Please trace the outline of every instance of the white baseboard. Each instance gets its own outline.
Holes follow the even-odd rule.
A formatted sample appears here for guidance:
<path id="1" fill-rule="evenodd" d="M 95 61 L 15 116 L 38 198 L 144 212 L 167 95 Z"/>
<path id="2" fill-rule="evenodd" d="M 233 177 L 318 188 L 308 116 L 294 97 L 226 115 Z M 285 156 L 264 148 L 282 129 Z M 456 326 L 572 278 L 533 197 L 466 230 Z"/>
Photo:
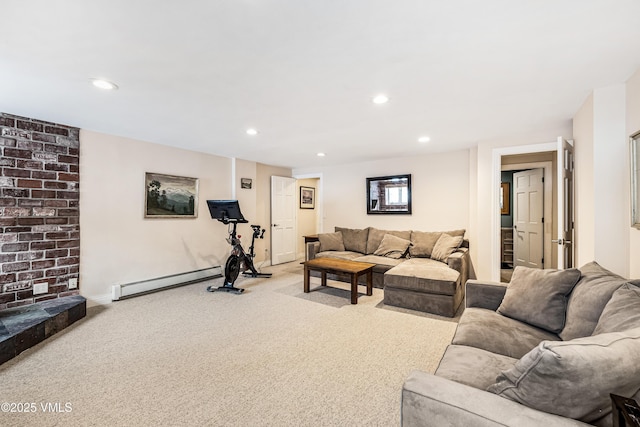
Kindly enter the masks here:
<path id="1" fill-rule="evenodd" d="M 87 308 L 96 306 L 105 305 L 112 303 L 112 296 L 111 292 L 106 294 L 98 295 L 82 295 L 86 300 L 87 304 Z"/>

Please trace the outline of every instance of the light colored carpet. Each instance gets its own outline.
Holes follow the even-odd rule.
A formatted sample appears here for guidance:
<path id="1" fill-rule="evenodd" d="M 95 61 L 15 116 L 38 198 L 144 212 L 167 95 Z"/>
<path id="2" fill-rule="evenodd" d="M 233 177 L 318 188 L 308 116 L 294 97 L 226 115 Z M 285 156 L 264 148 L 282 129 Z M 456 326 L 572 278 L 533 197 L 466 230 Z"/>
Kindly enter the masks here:
<path id="1" fill-rule="evenodd" d="M 275 273 L 272 279 L 239 278 L 237 285 L 247 289 L 243 295 L 205 292 L 210 282 L 193 284 L 90 309 L 87 317 L 0 367 L 0 402 L 35 403 L 35 413 L 0 413 L 0 424 L 4 426 L 358 426 L 392 426 L 400 424 L 400 387 L 410 371 L 416 369 L 433 372 L 456 328 L 455 320 L 388 307 L 381 303 L 384 291 L 375 288 L 373 297 L 361 294 L 357 305 L 348 304 L 347 285 L 331 282 L 344 290 L 319 289 L 319 279 L 313 279 L 311 294 L 302 293 L 302 267 L 297 262 L 264 269 Z M 60 412 L 44 412 L 41 405 L 48 403 Z"/>

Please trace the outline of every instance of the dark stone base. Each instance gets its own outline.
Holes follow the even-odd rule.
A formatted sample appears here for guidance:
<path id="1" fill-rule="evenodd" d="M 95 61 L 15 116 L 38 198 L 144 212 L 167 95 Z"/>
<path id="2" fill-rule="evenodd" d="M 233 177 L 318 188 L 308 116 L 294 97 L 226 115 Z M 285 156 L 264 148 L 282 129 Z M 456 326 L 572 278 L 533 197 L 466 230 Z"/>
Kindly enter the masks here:
<path id="1" fill-rule="evenodd" d="M 77 295 L 49 300 L 30 305 L 7 309 L 0 311 L 0 364 L 4 363 L 29 348 L 34 346 L 82 318 L 86 316 L 86 301 L 84 297 Z"/>

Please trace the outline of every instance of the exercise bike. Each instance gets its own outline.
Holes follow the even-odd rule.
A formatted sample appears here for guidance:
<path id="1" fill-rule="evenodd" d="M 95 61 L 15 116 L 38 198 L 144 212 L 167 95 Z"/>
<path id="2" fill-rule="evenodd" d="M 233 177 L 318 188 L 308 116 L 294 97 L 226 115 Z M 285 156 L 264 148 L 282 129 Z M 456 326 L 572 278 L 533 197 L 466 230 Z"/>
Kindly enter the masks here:
<path id="1" fill-rule="evenodd" d="M 242 223 L 248 223 L 240 211 L 239 205 L 237 200 L 208 200 L 207 202 L 212 218 L 228 225 L 229 236 L 226 240 L 232 247 L 232 251 L 225 264 L 225 277 L 223 286 L 216 288 L 212 286 L 207 287 L 207 291 L 211 292 L 220 291 L 224 291 L 239 294 L 245 291 L 243 288 L 238 288 L 233 285 L 241 272 L 248 277 L 262 277 L 266 278 L 271 277 L 271 273 L 259 273 L 252 262 L 255 257 L 254 248 L 256 238 L 263 239 L 265 231 L 260 225 L 250 225 L 253 231 L 251 245 L 249 249 L 249 254 L 245 252 L 242 246 L 240 238 L 237 234 L 237 224 Z"/>

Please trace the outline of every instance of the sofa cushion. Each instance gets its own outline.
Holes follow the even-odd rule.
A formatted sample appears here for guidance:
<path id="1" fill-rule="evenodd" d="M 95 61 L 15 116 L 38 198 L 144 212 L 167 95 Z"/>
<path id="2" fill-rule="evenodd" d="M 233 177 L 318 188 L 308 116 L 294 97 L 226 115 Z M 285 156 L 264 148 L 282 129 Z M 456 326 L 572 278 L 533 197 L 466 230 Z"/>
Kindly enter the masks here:
<path id="1" fill-rule="evenodd" d="M 614 292 L 611 298 L 605 307 L 593 333 L 593 335 L 612 332 L 621 332 L 630 329 L 640 327 L 640 288 L 631 284 L 625 284 Z"/>
<path id="2" fill-rule="evenodd" d="M 611 411 L 610 393 L 626 396 L 633 396 L 640 388 L 640 365 L 634 356 L 640 353 L 640 329 L 633 329 L 629 331 L 603 334 L 559 342 L 543 342 L 517 362 L 513 368 L 505 371 L 498 377 L 496 383 L 486 390 L 538 410 L 580 420 L 588 423 L 601 418 Z"/>
<path id="3" fill-rule="evenodd" d="M 352 229 L 340 227 L 335 227 L 335 232 L 341 232 L 344 246 L 347 251 L 359 252 L 365 255 L 366 251 L 367 239 L 368 238 L 369 228 L 363 229 Z"/>
<path id="4" fill-rule="evenodd" d="M 442 234 L 442 232 L 433 232 L 411 231 L 411 239 L 412 245 L 409 250 L 411 257 L 423 257 L 430 258 L 434 247 L 439 238 Z"/>
<path id="5" fill-rule="evenodd" d="M 446 262 L 447 258 L 460 247 L 463 239 L 462 236 L 450 236 L 449 234 L 443 233 L 439 238 L 434 247 L 430 258 L 440 261 Z"/>
<path id="6" fill-rule="evenodd" d="M 604 308 L 614 292 L 628 280 L 607 270 L 595 262 L 591 262 L 580 268 L 582 276 L 569 297 L 566 320 L 566 324 L 560 335 L 563 340 L 567 340 L 592 335 Z"/>
<path id="7" fill-rule="evenodd" d="M 354 260 L 362 256 L 360 253 L 347 251 L 335 251 L 331 250 L 331 251 L 320 252 L 315 255 L 316 258 L 319 258 L 323 257 L 340 259 L 347 260 Z"/>
<path id="8" fill-rule="evenodd" d="M 413 257 L 422 257 L 431 258 L 433 249 L 441 235 L 445 233 L 451 236 L 459 236 L 464 238 L 465 230 L 461 229 L 459 230 L 454 230 L 442 232 L 435 232 L 411 231 L 411 238 L 412 245 L 409 250 L 410 256 Z"/>
<path id="9" fill-rule="evenodd" d="M 510 369 L 514 366 L 518 359 L 494 353 L 478 348 L 460 345 L 449 345 L 446 350 L 436 370 L 435 375 L 442 377 L 483 390 L 496 382 L 496 379 L 501 372 Z"/>
<path id="10" fill-rule="evenodd" d="M 452 344 L 470 346 L 514 358 L 520 358 L 544 340 L 552 341 L 559 340 L 558 336 L 549 332 L 501 315 L 492 310 L 480 308 L 471 308 L 467 307 L 461 316 Z"/>
<path id="11" fill-rule="evenodd" d="M 411 231 L 404 231 L 382 230 L 377 229 L 373 227 L 369 227 L 369 231 L 367 241 L 366 255 L 373 254 L 377 250 L 382 240 L 386 234 L 390 234 L 394 236 L 402 238 L 406 240 L 410 240 Z"/>
<path id="12" fill-rule="evenodd" d="M 345 251 L 345 247 L 343 242 L 342 233 L 340 232 L 335 232 L 333 233 L 322 233 L 318 234 L 318 238 L 320 243 L 320 252 L 335 250 L 336 251 Z"/>
<path id="13" fill-rule="evenodd" d="M 457 287 L 460 275 L 458 271 L 451 269 L 445 264 L 441 262 L 429 259 L 421 258 L 411 258 L 386 272 L 384 279 L 385 286 L 414 291 L 445 295 L 454 295 Z"/>
<path id="14" fill-rule="evenodd" d="M 382 256 L 374 255 L 367 255 L 363 256 L 361 255 L 353 259 L 354 261 L 386 266 L 390 268 L 398 265 L 404 262 L 404 259 L 396 259 Z"/>
<path id="15" fill-rule="evenodd" d="M 567 297 L 580 278 L 580 271 L 576 269 L 557 270 L 551 269 L 544 270 L 517 266 L 514 270 L 511 281 L 508 286 L 503 300 L 497 311 L 501 314 L 530 324 L 554 333 L 559 333 L 563 328 L 565 324 Z"/>
<path id="16" fill-rule="evenodd" d="M 382 256 L 391 258 L 396 259 L 402 258 L 411 244 L 412 243 L 408 240 L 389 234 L 386 234 L 383 238 L 380 244 L 374 253 L 374 255 Z"/>

